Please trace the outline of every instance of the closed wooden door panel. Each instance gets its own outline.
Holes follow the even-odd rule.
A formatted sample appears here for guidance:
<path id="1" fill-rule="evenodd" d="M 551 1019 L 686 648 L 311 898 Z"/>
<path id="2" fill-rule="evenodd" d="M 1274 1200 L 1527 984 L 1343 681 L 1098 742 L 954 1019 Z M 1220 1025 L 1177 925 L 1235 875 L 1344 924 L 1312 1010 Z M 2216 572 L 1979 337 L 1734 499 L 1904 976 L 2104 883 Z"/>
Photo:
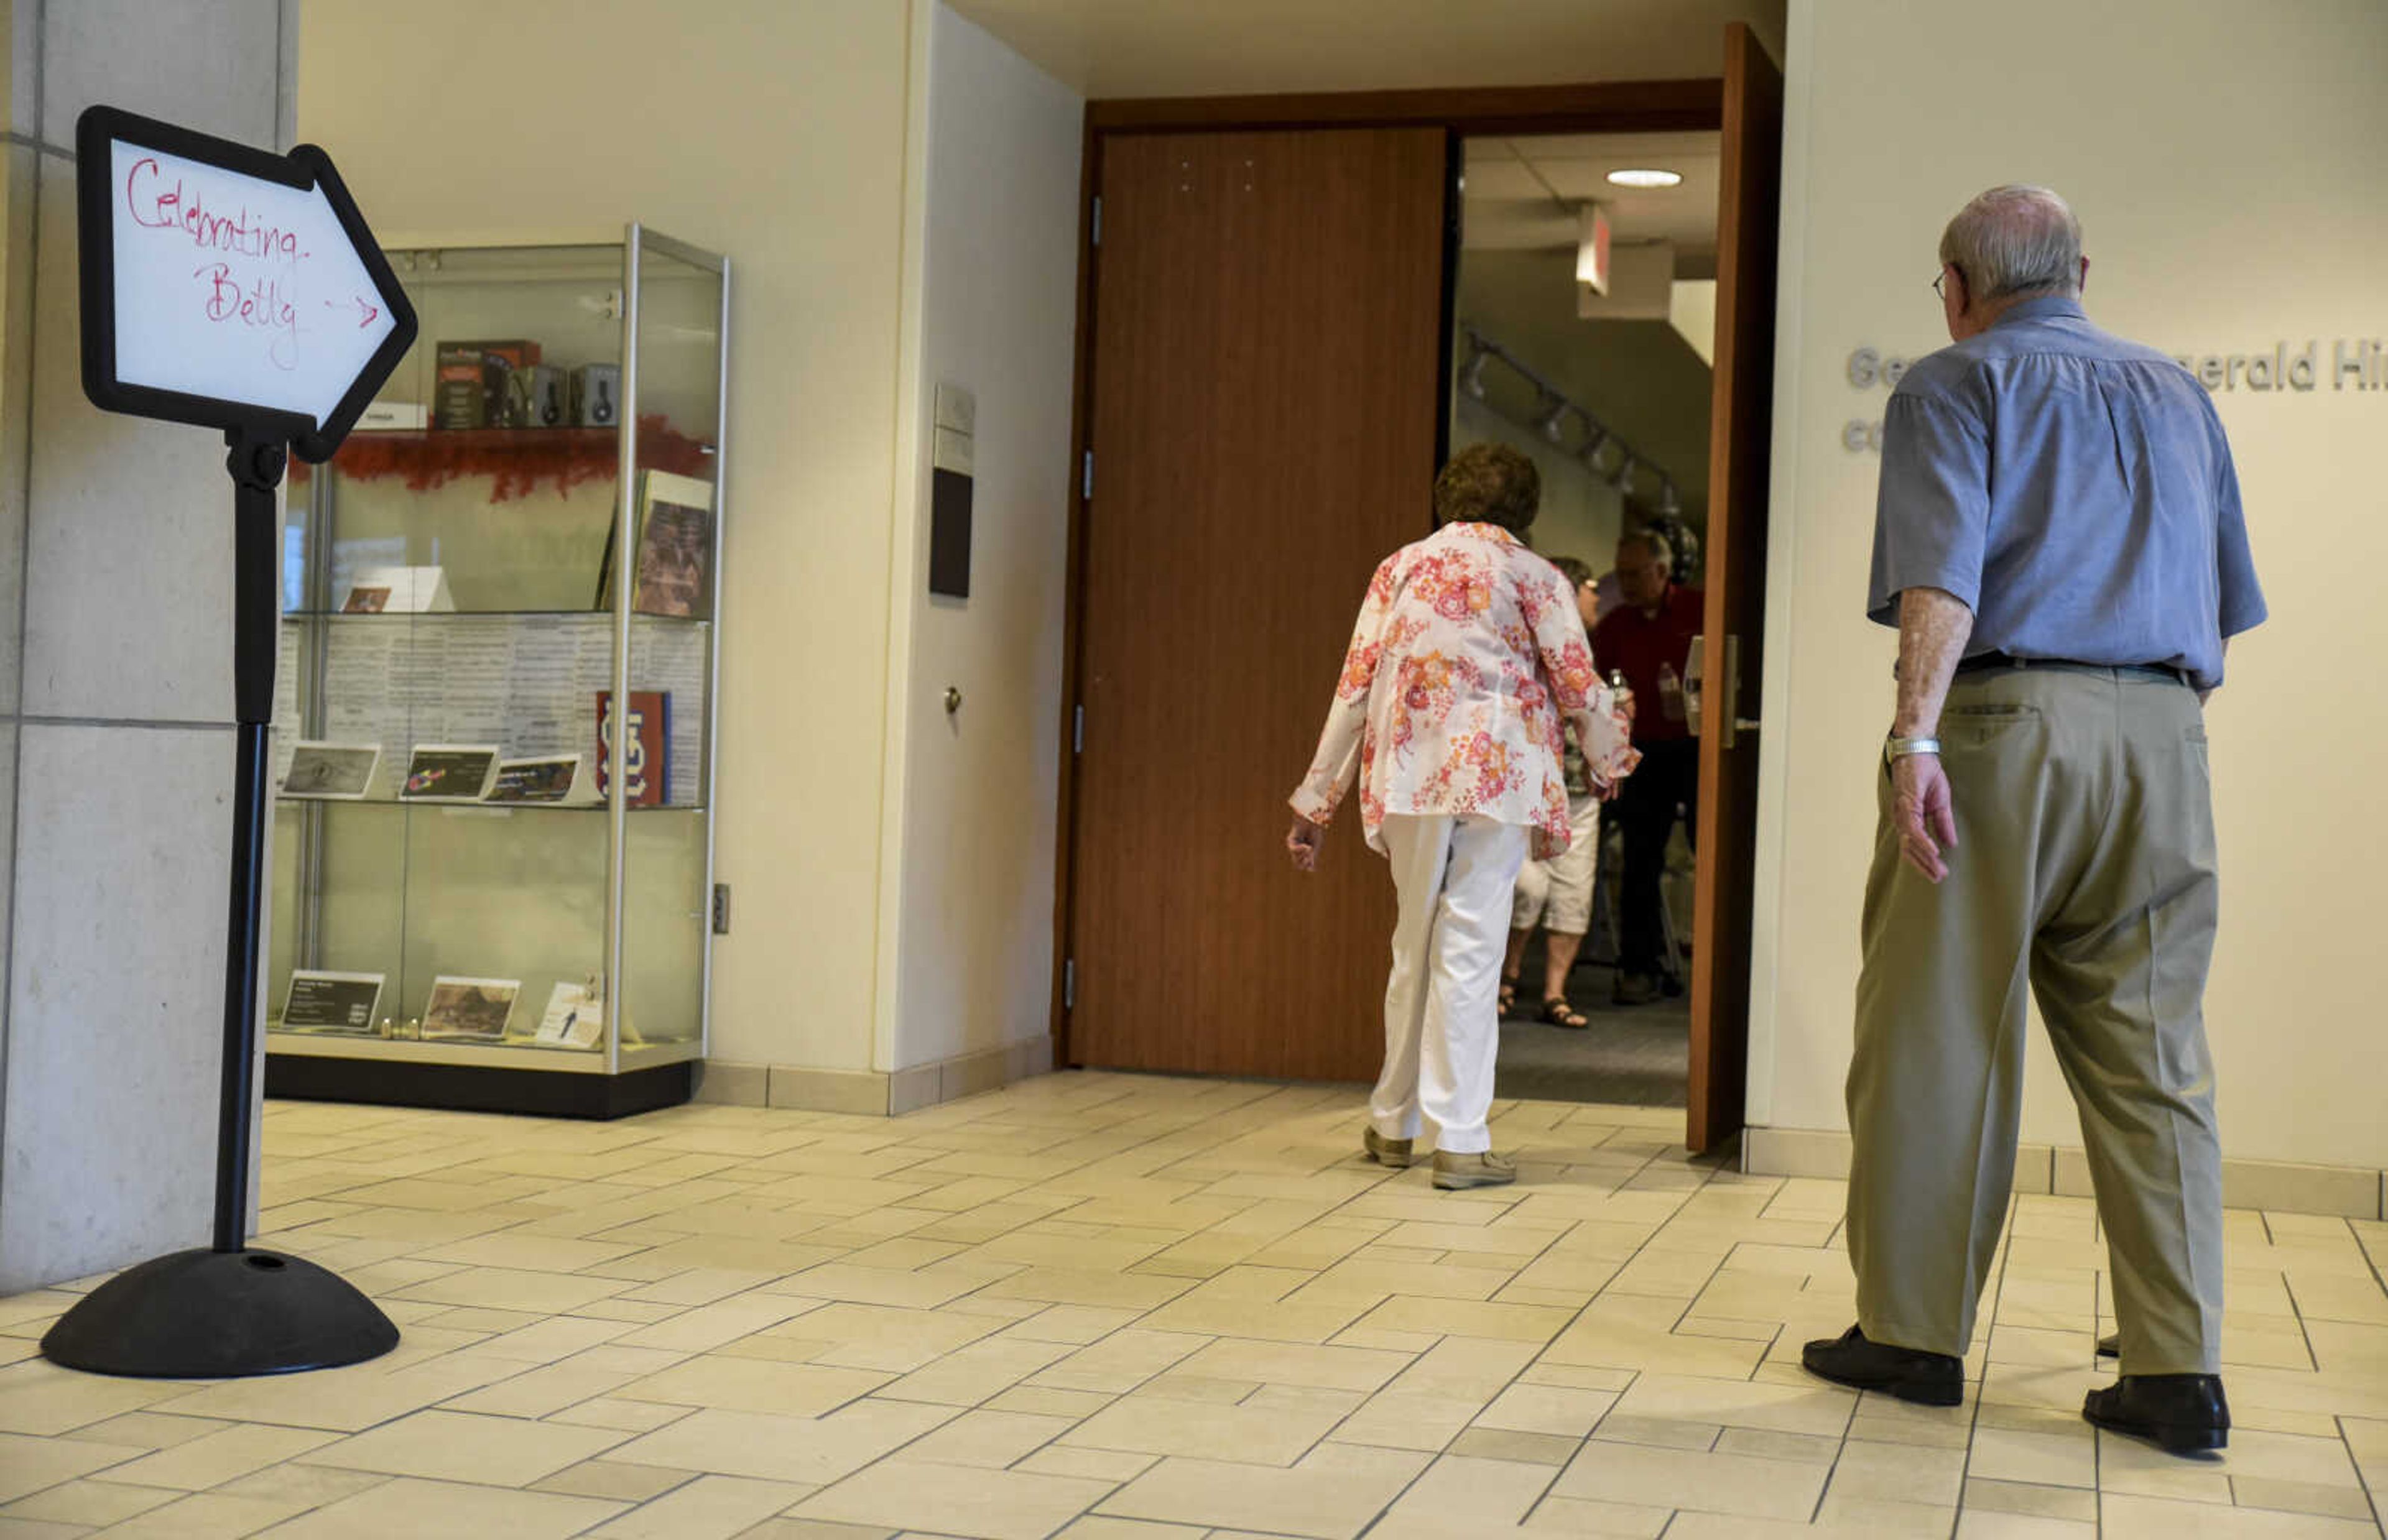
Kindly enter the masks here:
<path id="1" fill-rule="evenodd" d="M 1363 846 L 1355 799 L 1337 821 L 1320 874 L 1298 876 L 1282 852 L 1288 797 L 1310 759 L 1365 583 L 1378 560 L 1429 531 L 1438 412 L 1446 139 L 1440 129 L 1111 136 L 1102 145 L 1089 419 L 1095 485 L 1086 511 L 1080 673 L 1085 725 L 1076 784 L 1070 1059 L 1081 1065 L 1308 1079 L 1373 1079 L 1382 1050 L 1381 998 L 1394 902 L 1383 862 Z"/>
<path id="2" fill-rule="evenodd" d="M 1722 145 L 1711 465 L 1705 620 L 1708 720 L 1702 738 L 1687 1142 L 1693 1150 L 1713 1150 L 1743 1128 L 1746 1098 L 1759 739 L 1755 731 L 1736 730 L 1734 718 L 1759 718 L 1768 532 L 1768 489 L 1783 101 L 1783 76 L 1745 25 L 1728 28 Z M 1738 690 L 1725 676 L 1737 660 Z"/>

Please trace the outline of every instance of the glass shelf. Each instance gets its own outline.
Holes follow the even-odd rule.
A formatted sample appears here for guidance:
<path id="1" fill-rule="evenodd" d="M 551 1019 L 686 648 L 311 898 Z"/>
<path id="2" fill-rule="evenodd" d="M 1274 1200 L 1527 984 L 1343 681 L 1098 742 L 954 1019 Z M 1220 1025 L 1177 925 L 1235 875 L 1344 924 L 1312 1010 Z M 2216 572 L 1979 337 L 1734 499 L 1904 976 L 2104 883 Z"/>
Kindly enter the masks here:
<path id="1" fill-rule="evenodd" d="M 457 813 L 609 814 L 608 802 L 450 802 L 424 799 L 311 797 L 275 795 L 276 805 L 295 808 L 377 809 Z M 706 810 L 703 804 L 660 804 L 626 807 L 625 813 L 633 816 L 664 814 L 704 814 Z"/>
<path id="2" fill-rule="evenodd" d="M 611 623 L 615 616 L 610 610 L 575 609 L 494 609 L 432 612 L 353 612 L 314 609 L 285 610 L 283 621 L 395 622 L 450 623 L 494 618 L 553 619 L 583 619 Z M 710 616 L 688 616 L 633 611 L 633 620 L 639 623 L 659 623 L 702 629 L 711 624 Z"/>

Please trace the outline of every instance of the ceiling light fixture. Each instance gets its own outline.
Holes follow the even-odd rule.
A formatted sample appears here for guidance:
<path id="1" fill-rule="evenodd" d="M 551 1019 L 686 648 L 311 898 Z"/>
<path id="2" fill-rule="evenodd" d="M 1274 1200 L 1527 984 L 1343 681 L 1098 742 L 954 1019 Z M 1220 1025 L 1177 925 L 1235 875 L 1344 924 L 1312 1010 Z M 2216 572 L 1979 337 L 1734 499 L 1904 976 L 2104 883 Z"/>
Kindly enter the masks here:
<path id="1" fill-rule="evenodd" d="M 1632 495 L 1632 481 L 1640 465 L 1637 458 L 1629 452 L 1622 460 L 1615 472 L 1609 475 L 1610 484 L 1628 496 Z"/>
<path id="2" fill-rule="evenodd" d="M 1663 515 L 1675 515 L 1681 512 L 1681 500 L 1675 485 L 1670 478 L 1662 483 L 1659 511 Z"/>
<path id="3" fill-rule="evenodd" d="M 1683 182 L 1682 174 L 1673 170 L 1653 168 L 1629 168 L 1610 171 L 1606 178 L 1611 184 L 1640 189 L 1659 189 L 1675 187 Z"/>
<path id="4" fill-rule="evenodd" d="M 1564 398 L 1554 400 L 1539 425 L 1540 431 L 1544 438 L 1555 445 L 1563 444 L 1566 436 L 1564 423 L 1570 408 Z"/>

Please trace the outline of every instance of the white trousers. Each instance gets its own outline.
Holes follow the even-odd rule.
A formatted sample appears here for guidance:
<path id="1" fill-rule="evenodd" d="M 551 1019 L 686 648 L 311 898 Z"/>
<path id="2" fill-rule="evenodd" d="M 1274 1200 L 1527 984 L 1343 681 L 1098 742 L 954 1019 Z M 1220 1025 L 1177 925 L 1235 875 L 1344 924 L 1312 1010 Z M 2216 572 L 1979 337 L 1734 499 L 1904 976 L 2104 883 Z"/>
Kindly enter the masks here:
<path id="1" fill-rule="evenodd" d="M 1399 899 L 1386 1001 L 1387 1050 L 1382 1074 L 1372 1098 L 1371 1118 L 1379 1136 L 1397 1140 L 1420 1138 L 1422 1116 L 1438 1125 L 1439 1149 L 1454 1154 L 1482 1153 L 1492 1148 L 1487 1122 L 1493 1093 L 1498 1029 L 1497 989 L 1505 946 L 1513 888 L 1531 844 L 1528 828 L 1479 818 L 1388 815 L 1381 830 Z"/>

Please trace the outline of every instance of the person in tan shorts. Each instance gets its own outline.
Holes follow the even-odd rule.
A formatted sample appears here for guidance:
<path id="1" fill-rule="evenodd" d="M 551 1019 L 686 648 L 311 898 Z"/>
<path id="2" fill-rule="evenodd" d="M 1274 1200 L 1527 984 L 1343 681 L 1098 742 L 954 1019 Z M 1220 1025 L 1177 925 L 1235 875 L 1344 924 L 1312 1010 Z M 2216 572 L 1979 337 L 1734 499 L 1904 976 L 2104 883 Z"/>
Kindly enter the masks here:
<path id="1" fill-rule="evenodd" d="M 2080 227 L 2064 201 L 2042 188 L 1999 187 L 1969 203 L 1942 235 L 1938 289 L 1953 346 L 1916 363 L 1896 387 L 1886 416 L 1869 616 L 1899 631 L 1896 717 L 1875 771 L 1879 823 L 1861 922 L 1862 955 L 1848 1102 L 1854 1147 L 1847 1225 L 1860 1319 L 1841 1338 L 1808 1344 L 1802 1363 L 1821 1378 L 1925 1404 L 1957 1405 L 1982 1291 L 2005 1223 L 2016 1155 L 2028 989 L 2075 1098 L 2110 1256 L 2121 1377 L 2085 1399 L 2086 1420 L 2178 1453 L 2224 1448 L 2230 1420 L 2219 1373 L 2223 1272 L 2219 1138 L 2201 1004 L 2217 927 L 2218 881 L 2204 702 L 2222 682 L 2228 638 L 2265 619 L 2229 448 L 2206 391 L 2171 358 L 2099 332 L 2083 314 Z"/>
<path id="2" fill-rule="evenodd" d="M 1526 948 L 1536 928 L 1545 928 L 1544 979 L 1538 1020 L 1572 1030 L 1588 1028 L 1590 1020 L 1572 1006 L 1566 995 L 1568 980 L 1590 925 L 1598 870 L 1603 796 L 1596 794 L 1572 735 L 1565 745 L 1563 759 L 1572 841 L 1565 852 L 1547 860 L 1529 862 L 1519 873 L 1516 887 L 1500 998 L 1501 1016 L 1508 1020 L 1514 1012 Z M 1575 558 L 1557 555 L 1549 562 L 1572 587 L 1587 633 L 1598 620 L 1598 583 L 1589 565 Z"/>

